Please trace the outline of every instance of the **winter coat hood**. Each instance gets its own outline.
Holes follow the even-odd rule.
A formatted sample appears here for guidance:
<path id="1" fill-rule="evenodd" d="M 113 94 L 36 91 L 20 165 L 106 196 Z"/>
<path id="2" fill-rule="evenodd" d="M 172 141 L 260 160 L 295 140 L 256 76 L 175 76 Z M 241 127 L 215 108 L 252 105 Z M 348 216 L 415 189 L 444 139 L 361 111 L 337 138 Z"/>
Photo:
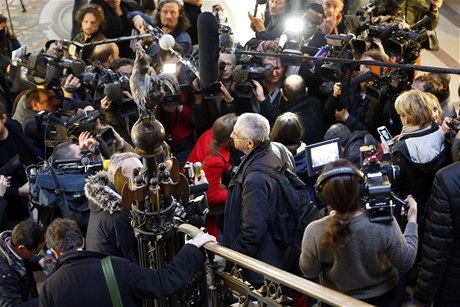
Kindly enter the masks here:
<path id="1" fill-rule="evenodd" d="M 405 136 L 401 141 L 404 141 L 396 144 L 393 150 L 401 152 L 405 157 L 413 163 L 416 168 L 430 172 L 441 167 L 445 164 L 443 160 L 449 155 L 445 153 L 449 150 L 445 147 L 445 137 L 443 131 L 437 124 L 433 122 L 431 128 L 427 130 Z"/>
<path id="2" fill-rule="evenodd" d="M 94 175 L 89 177 L 86 182 L 85 189 L 85 194 L 89 202 L 90 210 L 95 212 L 102 211 L 107 211 L 111 214 L 122 210 L 121 197 L 116 191 L 109 186 L 109 180 L 108 182 L 107 172 L 101 171 Z"/>

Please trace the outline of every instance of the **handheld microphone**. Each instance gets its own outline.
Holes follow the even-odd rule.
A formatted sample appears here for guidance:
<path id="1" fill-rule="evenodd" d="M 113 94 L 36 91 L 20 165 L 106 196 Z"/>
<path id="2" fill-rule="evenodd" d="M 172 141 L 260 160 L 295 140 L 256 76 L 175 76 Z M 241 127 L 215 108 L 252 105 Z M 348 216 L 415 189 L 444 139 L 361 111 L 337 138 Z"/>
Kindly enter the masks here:
<path id="1" fill-rule="evenodd" d="M 173 36 L 169 34 L 164 34 L 159 40 L 159 45 L 162 50 L 164 50 L 168 51 L 173 54 L 176 58 L 178 58 L 181 63 L 186 66 L 191 70 L 193 74 L 195 74 L 198 79 L 200 79 L 200 75 L 196 67 L 189 61 L 191 60 L 185 59 L 176 51 L 173 48 L 175 44 L 175 40 Z"/>

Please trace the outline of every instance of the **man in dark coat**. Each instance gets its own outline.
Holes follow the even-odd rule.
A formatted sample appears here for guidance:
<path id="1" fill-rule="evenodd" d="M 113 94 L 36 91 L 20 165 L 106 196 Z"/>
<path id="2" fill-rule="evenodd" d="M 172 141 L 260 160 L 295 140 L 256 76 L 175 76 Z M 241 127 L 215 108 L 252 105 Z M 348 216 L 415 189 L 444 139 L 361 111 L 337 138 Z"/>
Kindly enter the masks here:
<path id="1" fill-rule="evenodd" d="M 278 108 L 266 101 L 261 101 L 261 114 L 265 116 L 272 124 L 280 114 L 287 112 L 296 113 L 300 117 L 304 131 L 302 141 L 308 145 L 323 141 L 323 137 L 328 127 L 326 120 L 323 113 L 323 106 L 320 100 L 313 96 L 307 94 L 308 90 L 304 81 L 303 78 L 298 75 L 291 75 L 285 79 L 281 89 L 281 95 L 284 101 Z"/>
<path id="2" fill-rule="evenodd" d="M 460 305 L 460 298 L 457 292 L 460 287 L 460 277 L 458 273 L 460 269 L 460 187 L 458 183 L 460 180 L 460 161 L 438 171 L 435 177 L 431 196 L 427 204 L 428 209 L 424 233 L 422 242 L 421 259 L 421 265 L 414 291 L 413 298 L 423 306 L 456 306 Z M 456 142 L 453 148 L 458 151 L 460 140 L 456 138 Z"/>
<path id="3" fill-rule="evenodd" d="M 0 205 L 0 231 L 13 228 L 17 223 L 30 217 L 29 207 L 28 206 L 29 186 L 26 175 L 22 166 L 23 165 L 27 166 L 38 162 L 37 156 L 30 142 L 26 138 L 22 132 L 21 126 L 19 122 L 7 118 L 5 105 L 0 104 L 0 168 L 4 166 L 18 154 L 20 163 L 20 167 L 14 168 L 10 174 L 4 174 L 6 177 L 11 176 L 10 185 L 7 189 L 4 198 L 4 203 Z"/>
<path id="4" fill-rule="evenodd" d="M 281 188 L 276 179 L 260 171 L 253 171 L 246 173 L 249 166 L 254 164 L 275 168 L 280 168 L 282 164 L 278 147 L 273 146 L 269 140 L 269 134 L 270 130 L 268 120 L 259 114 L 251 113 L 244 113 L 238 119 L 230 136 L 233 140 L 235 148 L 245 153 L 237 170 L 232 177 L 229 187 L 227 202 L 225 206 L 224 235 L 224 245 L 239 252 L 282 269 L 286 268 L 287 263 L 283 263 L 283 254 L 286 250 L 276 243 L 270 230 L 270 226 L 273 219 L 271 215 L 277 204 L 277 196 L 282 193 Z M 264 283 L 263 276 L 244 270 L 246 279 L 256 287 Z M 290 161 L 291 170 L 295 171 L 292 155 L 285 149 Z"/>
<path id="5" fill-rule="evenodd" d="M 34 281 L 33 271 L 41 270 L 42 266 L 39 263 L 41 257 L 35 255 L 43 248 L 45 239 L 43 231 L 39 225 L 29 219 L 20 223 L 11 231 L 5 231 L 0 234 L 0 306 L 38 306 L 36 282 Z"/>
<path id="6" fill-rule="evenodd" d="M 103 29 L 102 33 L 107 38 L 118 38 L 124 36 L 130 36 L 133 29 L 134 28 L 132 22 L 127 17 L 128 13 L 132 11 L 140 10 L 140 7 L 136 1 L 129 0 L 125 1 L 107 0 L 91 0 L 90 3 L 99 5 L 104 9 L 105 20 L 102 29 Z M 116 43 L 120 50 L 120 57 L 132 58 L 134 57 L 134 53 L 130 47 L 130 41 L 124 41 Z"/>
<path id="7" fill-rule="evenodd" d="M 57 218 L 48 228 L 46 234 L 46 243 L 57 258 L 56 266 L 57 270 L 52 276 L 45 281 L 39 300 L 41 306 L 47 307 L 58 306 L 113 306 L 103 271 L 101 261 L 106 255 L 95 252 L 82 250 L 84 241 L 80 230 L 75 222 L 69 219 L 63 219 Z M 184 246 L 171 262 L 160 270 L 142 268 L 127 260 L 117 257 L 110 257 L 118 288 L 123 306 L 140 306 L 140 298 L 165 298 L 175 293 L 187 285 L 204 262 L 206 256 L 199 248 L 210 241 L 215 242 L 215 237 L 201 233 Z"/>
<path id="8" fill-rule="evenodd" d="M 126 258 L 132 262 L 139 264 L 137 242 L 130 221 L 129 213 L 123 210 L 121 202 L 121 197 L 117 192 L 115 188 L 115 172 L 121 166 L 122 172 L 126 177 L 130 178 L 134 168 L 142 169 L 142 164 L 137 154 L 128 151 L 127 153 L 115 154 L 111 157 L 109 167 L 107 172 L 103 171 L 97 173 L 93 176 L 89 177 L 85 186 L 85 194 L 89 201 L 90 215 L 87 232 L 86 240 L 87 250 L 103 253 L 108 255 Z"/>

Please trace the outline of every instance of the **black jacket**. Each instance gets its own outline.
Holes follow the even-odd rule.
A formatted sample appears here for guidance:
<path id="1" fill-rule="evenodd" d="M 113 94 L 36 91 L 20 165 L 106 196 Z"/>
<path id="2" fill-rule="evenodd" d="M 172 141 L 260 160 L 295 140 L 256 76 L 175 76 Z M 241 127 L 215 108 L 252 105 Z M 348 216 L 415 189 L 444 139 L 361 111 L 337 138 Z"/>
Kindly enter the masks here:
<path id="1" fill-rule="evenodd" d="M 106 172 L 98 172 L 93 176 L 89 177 L 85 186 L 85 194 L 89 201 L 90 215 L 86 238 L 86 246 L 87 250 L 103 253 L 108 255 L 126 258 L 134 263 L 138 263 L 138 250 L 137 243 L 128 213 L 123 210 L 119 196 L 115 191 L 110 188 Z"/>
<path id="2" fill-rule="evenodd" d="M 244 157 L 237 171 L 233 176 L 228 188 L 228 195 L 225 207 L 224 234 L 224 245 L 241 253 L 285 270 L 283 256 L 284 248 L 276 244 L 270 229 L 277 202 L 277 196 L 282 193 L 279 184 L 275 179 L 264 173 L 257 171 L 250 172 L 244 176 L 249 165 L 261 164 L 275 168 L 281 166 L 281 160 L 276 148 L 266 141 L 257 146 L 254 150 Z M 251 284 L 263 284 L 263 276 L 245 270 L 246 277 Z"/>
<path id="3" fill-rule="evenodd" d="M 8 130 L 9 134 L 7 138 L 0 142 L 0 167 L 4 166 L 7 162 L 17 154 L 19 155 L 22 164 L 26 166 L 37 163 L 38 162 L 37 155 L 32 145 L 22 132 L 20 123 L 9 118 L 6 122 L 5 126 Z M 29 218 L 30 214 L 29 212 L 28 199 L 18 195 L 18 188 L 28 181 L 23 167 L 21 168 L 13 174 L 11 181 L 11 185 L 7 190 L 4 197 L 8 205 L 6 207 L 4 212 L 0 212 L 0 230 L 8 229 L 12 229 L 16 222 Z"/>
<path id="4" fill-rule="evenodd" d="M 6 231 L 0 234 L 0 306 L 38 306 L 38 294 L 32 270 L 42 270 L 38 263 L 39 257 L 34 257 L 26 262 L 18 260 L 14 254 L 9 249 L 5 241 L 9 237 L 11 237 L 11 231 Z"/>
<path id="5" fill-rule="evenodd" d="M 106 255 L 88 251 L 72 251 L 62 255 L 58 259 L 56 272 L 45 282 L 39 299 L 40 305 L 44 307 L 63 306 L 69 307 L 94 306 L 112 306 L 111 300 L 102 268 L 101 261 Z M 197 271 L 202 265 L 205 259 L 204 253 L 192 244 L 186 244 L 170 263 L 160 270 L 155 270 L 141 267 L 122 258 L 111 256 L 111 260 L 123 306 L 140 306 L 140 298 L 148 297 L 155 298 L 165 298 L 175 293 L 187 285 Z"/>
<path id="6" fill-rule="evenodd" d="M 430 305 L 433 301 L 435 306 L 460 306 L 460 297 L 457 292 L 460 288 L 460 183 L 460 161 L 454 164 L 444 168 L 437 172 L 433 186 L 432 194 L 427 204 L 428 208 L 425 230 L 423 238 L 421 254 L 422 256 L 421 265 L 414 291 L 414 298 L 425 305 Z"/>
<path id="7" fill-rule="evenodd" d="M 130 36 L 131 32 L 134 27 L 131 20 L 127 19 L 127 14 L 132 11 L 141 10 L 137 2 L 129 0 L 125 1 L 121 1 L 120 6 L 123 12 L 121 16 L 119 16 L 112 10 L 107 2 L 103 0 L 91 0 L 90 3 L 99 5 L 103 8 L 105 16 L 105 20 L 102 28 L 102 32 L 106 38 L 118 38 L 122 36 Z M 131 41 L 123 41 L 117 43 L 120 51 L 120 57 L 134 58 L 134 53 L 129 46 Z"/>
<path id="8" fill-rule="evenodd" d="M 286 101 L 282 100 L 279 107 L 269 101 L 269 97 L 260 103 L 260 107 L 261 109 L 260 114 L 267 118 L 272 126 L 273 126 L 278 116 L 286 112 L 292 112 L 298 114 L 304 128 L 304 133 L 301 141 L 302 141 L 308 145 L 323 141 L 324 135 L 328 127 L 328 124 L 324 116 L 323 110 L 323 106 L 320 100 L 314 96 L 309 95 L 305 95 L 293 100 Z"/>

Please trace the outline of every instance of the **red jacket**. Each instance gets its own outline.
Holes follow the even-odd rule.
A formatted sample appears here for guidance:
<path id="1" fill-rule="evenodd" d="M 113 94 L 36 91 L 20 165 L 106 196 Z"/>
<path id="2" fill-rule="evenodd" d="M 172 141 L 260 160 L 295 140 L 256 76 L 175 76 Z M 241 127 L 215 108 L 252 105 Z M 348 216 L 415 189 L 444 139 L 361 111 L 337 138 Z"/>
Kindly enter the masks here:
<path id="1" fill-rule="evenodd" d="M 207 192 L 208 201 L 210 206 L 211 214 L 218 214 L 223 213 L 223 208 L 225 204 L 227 196 L 227 189 L 221 188 L 221 178 L 230 166 L 229 160 L 230 152 L 228 148 L 219 148 L 217 154 L 211 154 L 210 149 L 210 145 L 213 138 L 212 135 L 211 129 L 209 129 L 200 136 L 195 145 L 187 160 L 191 162 L 201 162 L 207 179 L 209 183 L 209 189 Z"/>

